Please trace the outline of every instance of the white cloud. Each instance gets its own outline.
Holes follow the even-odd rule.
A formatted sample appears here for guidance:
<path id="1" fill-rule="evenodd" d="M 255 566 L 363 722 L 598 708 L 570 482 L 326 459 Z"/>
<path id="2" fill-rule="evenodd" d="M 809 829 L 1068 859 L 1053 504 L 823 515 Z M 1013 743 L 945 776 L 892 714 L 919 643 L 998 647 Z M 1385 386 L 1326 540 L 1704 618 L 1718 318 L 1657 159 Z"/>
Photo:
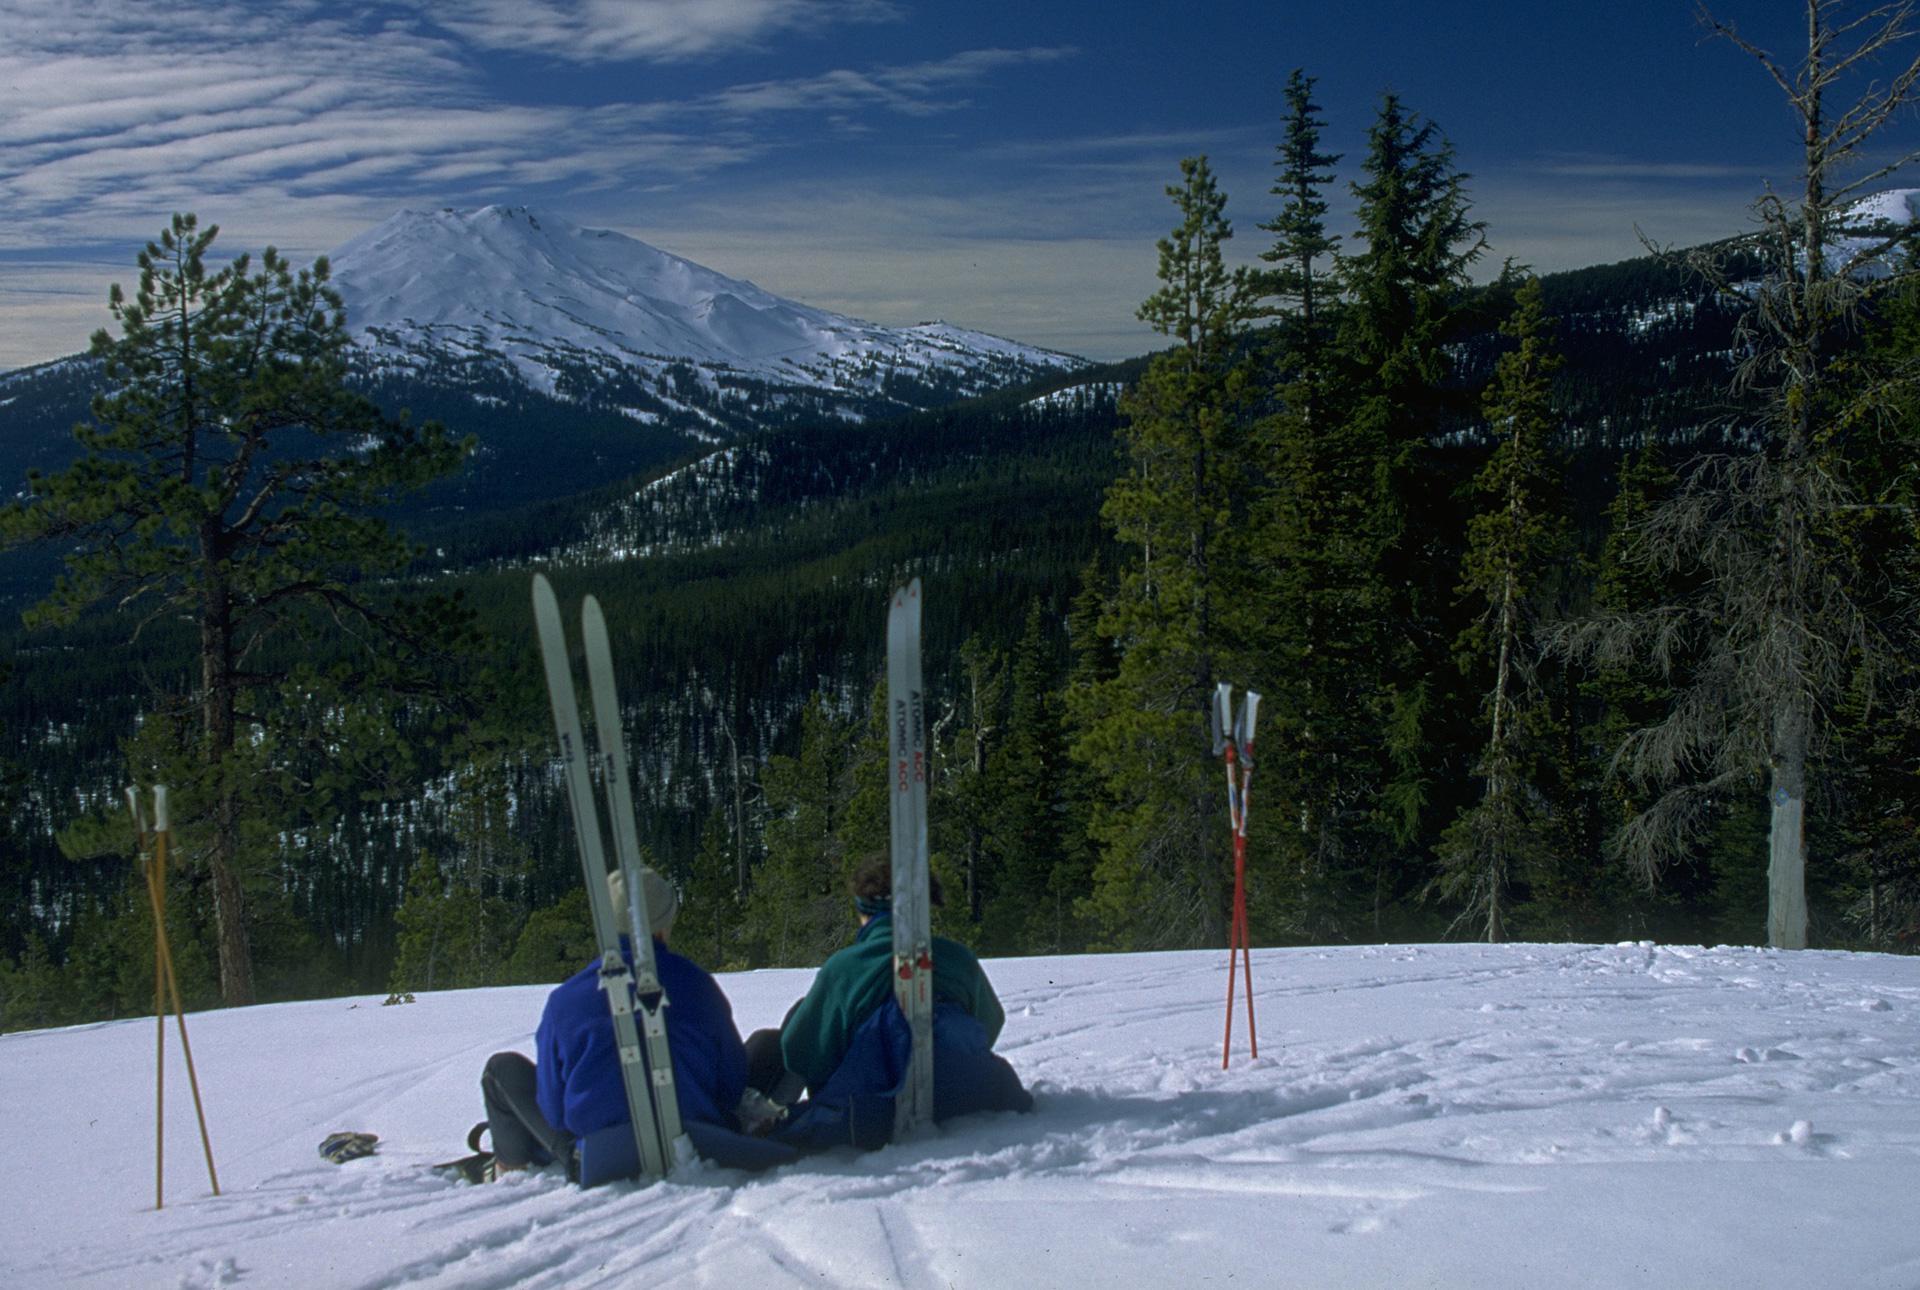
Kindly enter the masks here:
<path id="1" fill-rule="evenodd" d="M 990 49 L 964 51 L 940 60 L 861 71 L 837 69 L 815 76 L 736 85 L 701 102 L 718 110 L 740 116 L 799 111 L 837 112 L 864 106 L 875 106 L 907 115 L 927 115 L 964 106 L 964 100 L 937 97 L 1004 68 L 1048 62 L 1072 56 L 1069 48 L 1035 48 L 1018 50 Z"/>
<path id="2" fill-rule="evenodd" d="M 813 112 L 841 132 L 858 132 L 860 110 L 922 115 L 956 106 L 953 95 L 1002 69 L 1064 57 L 1063 50 L 973 50 L 918 63 L 751 84 L 671 102 L 530 105 L 504 99 L 465 41 L 520 50 L 571 47 L 579 60 L 710 50 L 796 26 L 895 17 L 892 7 L 867 0 L 803 4 L 796 0 L 650 0 L 643 2 L 421 4 L 369 13 L 299 2 L 260 6 L 215 0 L 166 7 L 144 0 L 0 0 L 0 21 L 11 32 L 0 61 L 0 247 L 46 247 L 74 237 L 140 237 L 175 207 L 223 213 L 256 208 L 267 194 L 317 194 L 334 187 L 379 193 L 392 202 L 462 200 L 523 185 L 567 185 L 588 192 L 619 185 L 657 191 L 750 160 L 781 139 L 751 137 L 746 123 L 770 113 Z"/>
<path id="3" fill-rule="evenodd" d="M 894 20 L 900 15 L 896 7 L 884 0 L 432 0 L 419 6 L 421 14 L 472 43 L 489 49 L 532 52 L 584 64 L 631 60 L 673 61 L 703 57 L 738 48 L 761 46 L 775 36 L 818 31 L 833 25 Z"/>

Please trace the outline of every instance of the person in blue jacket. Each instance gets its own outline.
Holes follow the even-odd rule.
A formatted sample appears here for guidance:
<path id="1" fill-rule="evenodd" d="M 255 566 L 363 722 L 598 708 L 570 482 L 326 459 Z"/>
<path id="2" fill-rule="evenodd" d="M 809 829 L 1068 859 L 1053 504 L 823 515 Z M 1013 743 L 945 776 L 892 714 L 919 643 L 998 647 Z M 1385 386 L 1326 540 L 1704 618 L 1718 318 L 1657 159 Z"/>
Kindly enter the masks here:
<path id="1" fill-rule="evenodd" d="M 598 981 L 598 959 L 551 991 L 536 1033 L 536 1061 L 514 1051 L 493 1055 L 481 1078 L 494 1157 L 484 1176 L 558 1162 L 572 1164 L 575 1140 L 630 1119 L 607 998 Z M 651 868 L 641 868 L 659 978 L 667 998 L 666 1021 L 681 1117 L 688 1124 L 707 1124 L 738 1132 L 736 1113 L 747 1087 L 747 1058 L 728 1001 L 712 975 L 666 946 L 679 901 L 671 886 Z M 624 911 L 627 902 L 614 875 L 614 908 Z"/>
<path id="2" fill-rule="evenodd" d="M 844 1143 L 865 1147 L 881 1145 L 892 1132 L 892 1102 L 904 1081 L 912 1037 L 892 992 L 891 864 L 883 855 L 864 864 L 852 880 L 852 897 L 862 924 L 852 943 L 831 956 L 778 1030 L 757 1032 L 749 1042 L 750 1082 L 777 1101 L 786 1101 L 802 1083 L 810 1096 L 772 1136 L 804 1150 Z M 934 936 L 934 1120 L 978 1111 L 1031 1109 L 1033 1100 L 1008 1062 L 991 1051 L 1005 1021 L 1004 1011 L 973 952 L 957 941 Z M 937 878 L 929 890 L 933 904 L 941 903 Z"/>

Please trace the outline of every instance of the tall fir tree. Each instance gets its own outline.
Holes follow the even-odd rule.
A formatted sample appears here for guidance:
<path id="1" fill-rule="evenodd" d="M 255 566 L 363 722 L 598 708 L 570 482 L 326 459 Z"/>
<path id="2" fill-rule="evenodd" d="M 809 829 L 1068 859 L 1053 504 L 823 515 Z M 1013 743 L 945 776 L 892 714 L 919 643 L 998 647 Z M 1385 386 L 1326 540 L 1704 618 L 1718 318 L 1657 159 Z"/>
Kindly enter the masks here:
<path id="1" fill-rule="evenodd" d="M 1279 414 L 1264 531 L 1269 637 L 1278 655 L 1268 740 L 1274 780 L 1267 796 L 1290 822 L 1281 842 L 1297 894 L 1284 911 L 1295 933 L 1313 939 L 1392 934 L 1384 910 L 1425 882 L 1413 862 L 1426 831 L 1436 705 L 1433 681 L 1448 669 L 1452 581 L 1441 571 L 1458 566 L 1458 537 L 1432 448 L 1455 410 L 1446 351 L 1472 263 L 1484 249 L 1483 226 L 1470 217 L 1463 176 L 1434 124 L 1419 121 L 1389 94 L 1370 133 L 1362 180 L 1353 185 L 1362 248 L 1338 260 L 1342 298 L 1314 416 L 1303 420 L 1292 407 Z"/>
<path id="2" fill-rule="evenodd" d="M 1057 700 L 1062 677 L 1054 637 L 1057 630 L 1038 599 L 1030 603 L 1023 631 L 1011 658 L 1009 706 L 998 771 L 998 800 L 994 836 L 1001 878 L 987 922 L 991 933 L 985 944 L 1026 953 L 1063 953 L 1074 938 L 1070 913 L 1076 893 L 1074 875 L 1067 870 L 1065 773 L 1068 765 L 1062 737 L 1063 719 Z"/>
<path id="3" fill-rule="evenodd" d="M 1247 424 L 1251 386 L 1243 342 L 1253 303 L 1248 275 L 1225 266 L 1223 246 L 1232 234 L 1222 194 L 1204 157 L 1182 161 L 1182 184 L 1168 189 L 1182 222 L 1159 246 L 1159 288 L 1140 306 L 1140 317 L 1176 343 L 1157 357 L 1123 402 L 1126 467 L 1108 491 L 1102 513 L 1129 554 L 1102 626 L 1121 652 L 1117 675 L 1101 687 L 1097 713 L 1075 749 L 1108 783 L 1092 824 L 1102 852 L 1095 874 L 1095 902 L 1113 944 L 1206 943 L 1225 939 L 1225 858 L 1205 735 L 1205 709 L 1220 669 L 1235 666 L 1245 646 Z"/>
<path id="4" fill-rule="evenodd" d="M 957 693 L 944 722 L 935 722 L 936 742 L 941 744 L 936 786 L 928 806 L 931 847 L 949 856 L 960 877 L 959 890 L 948 898 L 952 914 L 963 916 L 968 929 L 976 929 L 1002 878 L 1001 851 L 996 839 L 996 809 L 1001 793 L 998 758 L 1007 681 L 1004 656 L 974 635 L 961 645 Z M 937 738 L 943 725 L 953 731 L 944 741 Z"/>
<path id="5" fill-rule="evenodd" d="M 1329 649 L 1330 607 L 1341 602 L 1353 579 L 1352 555 L 1322 533 L 1344 527 L 1327 512 L 1359 494 L 1323 477 L 1337 396 L 1329 363 L 1329 337 L 1339 299 L 1331 262 L 1341 240 L 1326 229 L 1326 193 L 1340 157 L 1320 151 L 1324 121 L 1312 96 L 1314 80 L 1295 68 L 1285 88 L 1288 109 L 1272 192 L 1283 200 L 1277 216 L 1261 227 L 1275 236 L 1262 258 L 1275 266 L 1257 280 L 1280 318 L 1272 332 L 1273 410 L 1258 424 L 1257 435 L 1263 470 L 1250 508 L 1254 540 L 1249 559 L 1258 575 L 1249 591 L 1267 626 L 1255 646 L 1254 670 L 1264 678 L 1266 753 L 1262 759 L 1262 799 L 1275 809 L 1260 815 L 1298 822 L 1282 831 L 1261 827 L 1262 855 L 1277 847 L 1273 869 L 1285 879 L 1267 885 L 1253 904 L 1255 920 L 1283 934 L 1314 939 L 1336 934 L 1321 879 L 1336 868 L 1338 803 L 1349 795 L 1342 780 L 1352 766 L 1331 743 L 1329 726 L 1339 706 L 1330 695 L 1346 665 Z"/>
<path id="6" fill-rule="evenodd" d="M 1484 225 L 1470 217 L 1464 175 L 1435 123 L 1418 119 L 1388 93 L 1370 132 L 1363 180 L 1353 186 L 1364 249 L 1341 262 L 1349 306 L 1341 318 L 1340 361 L 1356 392 L 1345 411 L 1346 447 L 1370 461 L 1373 478 L 1361 538 L 1374 562 L 1375 586 L 1384 591 L 1380 688 L 1387 710 L 1382 745 L 1389 755 L 1381 797 L 1387 834 L 1403 855 L 1423 831 L 1432 775 L 1427 737 L 1439 699 L 1431 679 L 1442 674 L 1451 642 L 1445 621 L 1453 590 L 1445 570 L 1457 567 L 1447 488 L 1439 487 L 1433 448 L 1447 422 L 1449 366 L 1446 343 L 1453 334 L 1469 268 L 1485 249 Z"/>
<path id="7" fill-rule="evenodd" d="M 1838 867 L 1835 895 L 1853 943 L 1874 950 L 1920 949 L 1920 648 L 1912 648 L 1874 668 L 1856 667 L 1835 715 L 1837 730 L 1832 806 Z M 1843 376 L 1890 391 L 1886 407 L 1843 430 L 1855 443 L 1845 462 L 1858 509 L 1843 513 L 1836 537 L 1854 563 L 1883 570 L 1882 594 L 1866 604 L 1877 631 L 1887 639 L 1915 642 L 1920 636 L 1920 608 L 1910 590 L 1920 586 L 1920 475 L 1912 464 L 1920 458 L 1920 282 L 1913 282 L 1879 304 L 1865 351 L 1847 360 Z"/>
<path id="8" fill-rule="evenodd" d="M 1577 847 L 1578 855 L 1594 857 L 1593 885 L 1601 888 L 1600 897 L 1624 922 L 1619 932 L 1703 939 L 1709 936 L 1704 920 L 1713 900 L 1713 874 L 1704 854 L 1693 850 L 1659 874 L 1657 887 L 1637 881 L 1608 855 L 1608 843 L 1654 799 L 1647 786 L 1615 764 L 1614 754 L 1632 731 L 1655 723 L 1672 705 L 1676 683 L 1690 674 L 1697 660 L 1676 641 L 1663 658 L 1639 658 L 1623 647 L 1591 660 L 1576 682 L 1586 716 L 1579 736 L 1598 756 L 1589 755 L 1580 771 L 1582 800 L 1587 804 Z M 1621 458 L 1616 491 L 1607 506 L 1591 602 L 1595 614 L 1615 615 L 1666 602 L 1682 590 L 1677 580 L 1635 559 L 1636 536 L 1651 515 L 1672 497 L 1679 481 L 1656 443 L 1646 442 Z M 1549 645 L 1554 651 L 1576 624 L 1560 623 L 1548 630 Z"/>
<path id="9" fill-rule="evenodd" d="M 745 967 L 743 903 L 739 894 L 728 812 L 718 805 L 705 816 L 697 849 L 684 884 L 685 896 L 675 923 L 674 940 L 678 950 L 716 971 Z"/>
<path id="10" fill-rule="evenodd" d="M 1566 529 L 1558 517 L 1547 452 L 1557 421 L 1551 402 L 1551 375 L 1561 362 L 1550 341 L 1537 277 L 1518 288 L 1513 314 L 1501 330 L 1516 346 L 1498 359 L 1484 410 L 1496 448 L 1474 484 L 1482 508 L 1470 519 L 1460 592 L 1478 612 L 1455 644 L 1461 670 L 1485 690 L 1480 710 L 1486 737 L 1474 770 L 1483 791 L 1447 828 L 1440 844 L 1439 894 L 1462 905 L 1457 924 L 1475 925 L 1489 943 L 1508 939 L 1513 886 L 1553 851 L 1552 807 L 1542 786 L 1541 764 L 1552 758 L 1554 717 L 1540 688 L 1537 628 L 1550 608 L 1555 575 L 1569 553 Z"/>
<path id="11" fill-rule="evenodd" d="M 1078 751 L 1102 720 L 1111 683 L 1118 674 L 1120 654 L 1113 638 L 1101 627 L 1107 606 L 1115 591 L 1115 578 L 1096 557 L 1083 566 L 1065 621 L 1067 657 L 1060 712 L 1063 749 L 1067 755 L 1061 774 L 1063 853 L 1051 884 L 1057 923 L 1064 929 L 1071 919 L 1079 934 L 1077 949 L 1098 943 L 1100 920 L 1094 896 L 1094 877 L 1100 849 L 1094 834 L 1094 818 L 1111 807 L 1108 782 L 1099 767 Z"/>
<path id="12" fill-rule="evenodd" d="M 0 753 L 0 902 L 15 908 L 27 908 L 31 897 L 31 874 L 22 848 L 16 846 L 11 835 L 16 826 L 15 804 L 26 790 L 24 768 L 12 757 Z M 10 929 L 0 928 L 0 963 L 4 963 L 25 945 L 11 943 Z M 0 662 L 0 687 L 4 687 L 11 675 L 11 666 Z M 0 724 L 0 750 L 9 746 L 5 724 Z"/>
<path id="13" fill-rule="evenodd" d="M 1329 307 L 1338 300 L 1329 277 L 1341 239 L 1328 231 L 1326 190 L 1333 184 L 1340 155 L 1320 151 L 1325 124 L 1320 105 L 1313 101 L 1314 79 L 1296 67 L 1283 91 L 1289 108 L 1271 192 L 1283 201 L 1274 219 L 1258 227 L 1273 234 L 1273 242 L 1260 258 L 1273 266 L 1255 278 L 1260 295 L 1276 303 L 1267 307 L 1278 314 L 1279 366 L 1290 410 L 1311 427 L 1323 381 L 1322 352 L 1326 339 Z"/>

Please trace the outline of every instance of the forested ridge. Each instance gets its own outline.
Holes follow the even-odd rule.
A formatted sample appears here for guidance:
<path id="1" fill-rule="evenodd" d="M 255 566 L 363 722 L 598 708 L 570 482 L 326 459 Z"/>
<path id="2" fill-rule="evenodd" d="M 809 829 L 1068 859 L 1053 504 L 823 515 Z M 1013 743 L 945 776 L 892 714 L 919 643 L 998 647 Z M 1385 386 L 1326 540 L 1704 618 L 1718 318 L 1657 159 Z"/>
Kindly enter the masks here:
<path id="1" fill-rule="evenodd" d="M 1156 294 L 1141 307 L 1169 347 L 1138 361 L 891 420 L 797 422 L 570 497 L 430 514 L 430 549 L 358 590 L 374 623 L 404 601 L 441 625 L 376 702 L 359 632 L 323 609 L 290 617 L 253 656 L 325 735 L 258 734 L 239 845 L 261 997 L 555 980 L 590 955 L 586 916 L 531 633 L 530 572 L 547 571 L 569 613 L 591 591 L 609 620 L 646 848 L 685 896 L 675 942 L 712 967 L 816 963 L 851 930 L 843 880 L 886 841 L 881 623 L 889 590 L 911 576 L 925 583 L 933 863 L 950 895 L 936 922 L 990 954 L 1223 944 L 1229 875 L 1224 794 L 1205 734 L 1206 705 L 1219 681 L 1264 693 L 1249 836 L 1252 932 L 1262 945 L 1459 937 L 1809 944 L 1907 951 L 1920 946 L 1920 696 L 1913 668 L 1913 371 L 1920 321 L 1908 272 L 1825 281 L 1826 238 L 1870 236 L 1903 257 L 1908 232 L 1849 228 L 1837 195 L 1720 246 L 1535 278 L 1515 267 L 1475 286 L 1468 271 L 1494 245 L 1439 129 L 1388 94 L 1360 160 L 1323 155 L 1311 77 L 1294 74 L 1260 269 L 1227 269 L 1224 200 L 1203 157 L 1183 164 Z M 69 623 L 8 631 L 1 701 L 0 1004 L 7 1027 L 138 1012 L 152 1000 L 145 917 L 119 792 L 164 762 L 154 713 L 193 690 L 191 629 L 163 616 L 144 623 L 97 605 Z M 187 860 L 171 910 L 184 987 L 202 1003 L 221 993 L 207 867 Z M 1329 231 L 1324 192 L 1351 178 L 1359 228 Z M 461 434 L 457 399 L 433 410 Z"/>

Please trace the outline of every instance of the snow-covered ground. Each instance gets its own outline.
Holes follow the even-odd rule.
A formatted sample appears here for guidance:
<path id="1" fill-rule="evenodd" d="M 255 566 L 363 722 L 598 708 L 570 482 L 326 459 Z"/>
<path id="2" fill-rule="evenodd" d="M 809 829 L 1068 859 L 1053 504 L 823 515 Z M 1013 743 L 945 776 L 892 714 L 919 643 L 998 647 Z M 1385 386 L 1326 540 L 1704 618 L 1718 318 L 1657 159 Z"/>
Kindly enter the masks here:
<path id="1" fill-rule="evenodd" d="M 834 1153 L 757 1177 L 701 1165 L 666 1184 L 579 1190 L 549 1172 L 476 1188 L 443 1180 L 423 1166 L 456 1154 L 479 1111 L 478 1070 L 497 1048 L 528 1050 L 544 991 L 520 988 L 422 995 L 411 1007 L 350 998 L 196 1015 L 189 1022 L 224 1194 L 210 1196 L 174 1032 L 168 1035 L 167 1207 L 153 1210 L 153 1020 L 0 1036 L 0 1100 L 13 1146 L 0 1177 L 0 1283 L 9 1286 L 313 1286 L 1118 1287 L 1217 1284 L 1316 1287 L 1920 1287 L 1920 959 L 1635 945 L 1373 946 L 1255 953 L 1260 1058 L 1248 1060 L 1241 1014 L 1231 1069 L 1220 1069 L 1225 952 L 1007 960 L 987 965 L 1010 1014 L 1000 1046 L 1038 1094 L 1033 1115 L 977 1117 L 872 1154 Z M 722 977 L 743 1030 L 776 1022 L 810 974 L 775 970 Z M 381 1154 L 335 1167 L 314 1151 L 330 1129 L 381 1133 Z"/>

